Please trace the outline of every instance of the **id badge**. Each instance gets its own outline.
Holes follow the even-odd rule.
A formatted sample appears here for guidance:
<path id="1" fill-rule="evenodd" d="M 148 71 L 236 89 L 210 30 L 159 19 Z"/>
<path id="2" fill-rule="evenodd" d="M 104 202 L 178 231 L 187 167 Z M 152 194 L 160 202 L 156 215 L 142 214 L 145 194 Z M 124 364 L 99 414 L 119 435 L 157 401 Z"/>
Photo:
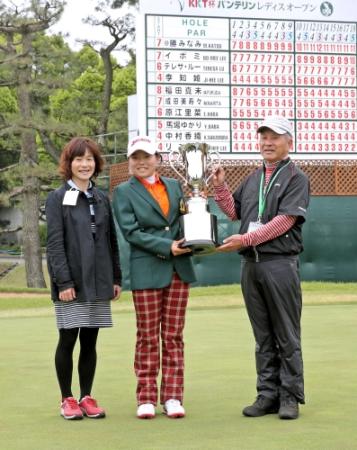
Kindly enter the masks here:
<path id="1" fill-rule="evenodd" d="M 66 192 L 63 199 L 63 205 L 74 206 L 76 206 L 79 193 L 79 191 L 75 189 L 71 189 L 67 191 Z"/>
<path id="2" fill-rule="evenodd" d="M 256 222 L 250 222 L 248 227 L 248 231 L 246 232 L 251 232 L 255 231 L 264 225 L 259 221 Z"/>

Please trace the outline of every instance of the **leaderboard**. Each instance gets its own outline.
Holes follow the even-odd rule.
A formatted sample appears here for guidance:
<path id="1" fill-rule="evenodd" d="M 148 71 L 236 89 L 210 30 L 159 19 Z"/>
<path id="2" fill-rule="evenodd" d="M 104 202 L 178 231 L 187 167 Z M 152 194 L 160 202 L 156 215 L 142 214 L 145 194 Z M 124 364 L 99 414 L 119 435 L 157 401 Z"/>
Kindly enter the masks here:
<path id="1" fill-rule="evenodd" d="M 176 148 L 182 143 L 199 141 L 208 143 L 213 150 L 225 154 L 258 154 L 256 130 L 259 121 L 268 116 L 278 114 L 288 118 L 294 123 L 295 139 L 294 153 L 303 155 L 313 154 L 357 154 L 357 126 L 356 23 L 345 22 L 199 17 L 145 15 L 146 35 L 145 53 L 147 72 L 146 88 L 147 128 L 150 135 L 156 136 L 161 152 L 168 152 Z"/>

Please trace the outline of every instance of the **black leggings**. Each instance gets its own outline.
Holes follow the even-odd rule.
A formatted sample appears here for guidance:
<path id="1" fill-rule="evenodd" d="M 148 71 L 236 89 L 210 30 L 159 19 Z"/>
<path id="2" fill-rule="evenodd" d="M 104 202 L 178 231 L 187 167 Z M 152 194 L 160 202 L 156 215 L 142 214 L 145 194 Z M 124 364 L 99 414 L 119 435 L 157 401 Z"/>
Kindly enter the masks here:
<path id="1" fill-rule="evenodd" d="M 96 345 L 99 328 L 74 328 L 72 329 L 59 329 L 59 340 L 55 355 L 55 365 L 62 398 L 73 396 L 71 387 L 72 383 L 73 361 L 73 351 L 79 334 L 80 348 L 80 352 L 79 356 L 78 367 L 80 390 L 80 398 L 90 395 L 95 373 L 97 356 L 96 351 Z"/>

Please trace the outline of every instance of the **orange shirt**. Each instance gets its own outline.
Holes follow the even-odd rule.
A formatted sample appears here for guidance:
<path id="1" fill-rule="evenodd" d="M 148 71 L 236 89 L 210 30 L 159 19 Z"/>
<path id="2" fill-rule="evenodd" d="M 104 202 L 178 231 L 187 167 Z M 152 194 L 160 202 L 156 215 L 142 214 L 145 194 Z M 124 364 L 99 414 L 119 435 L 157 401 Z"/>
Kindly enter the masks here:
<path id="1" fill-rule="evenodd" d="M 168 216 L 170 204 L 169 205 L 169 200 L 165 186 L 157 175 L 155 175 L 155 181 L 152 185 L 144 179 L 137 176 L 137 178 L 143 185 L 158 203 L 162 211 L 166 217 Z"/>

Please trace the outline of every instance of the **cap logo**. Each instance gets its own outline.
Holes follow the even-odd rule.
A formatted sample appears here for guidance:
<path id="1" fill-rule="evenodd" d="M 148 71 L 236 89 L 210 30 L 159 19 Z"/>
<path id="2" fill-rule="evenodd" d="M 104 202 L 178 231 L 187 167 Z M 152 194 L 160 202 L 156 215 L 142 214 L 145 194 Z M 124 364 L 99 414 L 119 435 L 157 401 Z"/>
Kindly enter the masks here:
<path id="1" fill-rule="evenodd" d="M 134 139 L 131 144 L 132 146 L 139 142 L 146 142 L 151 143 L 150 139 L 140 138 L 136 139 Z"/>

